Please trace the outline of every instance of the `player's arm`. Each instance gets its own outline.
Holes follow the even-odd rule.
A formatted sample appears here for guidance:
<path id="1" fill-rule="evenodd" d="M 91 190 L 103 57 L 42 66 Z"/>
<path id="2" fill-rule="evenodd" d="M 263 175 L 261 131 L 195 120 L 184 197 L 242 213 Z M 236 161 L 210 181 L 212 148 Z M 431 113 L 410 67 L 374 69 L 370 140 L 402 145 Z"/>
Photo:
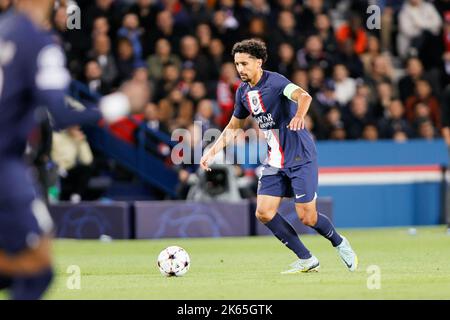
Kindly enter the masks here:
<path id="1" fill-rule="evenodd" d="M 99 104 L 99 109 L 93 109 L 75 110 L 66 106 L 65 101 L 66 90 L 71 80 L 69 73 L 65 66 L 65 59 L 63 51 L 57 46 L 51 44 L 42 48 L 37 54 L 35 70 L 31 80 L 34 83 L 32 91 L 33 97 L 38 106 L 47 108 L 51 115 L 53 128 L 62 129 L 70 126 L 77 125 L 96 124 L 103 117 L 107 122 L 112 122 L 128 114 L 130 107 L 130 100 L 126 93 L 119 92 L 103 97 Z"/>
<path id="2" fill-rule="evenodd" d="M 234 140 L 239 131 L 236 129 L 241 129 L 244 127 L 245 119 L 241 119 L 234 116 L 232 116 L 231 120 L 225 128 L 222 133 L 217 140 L 209 150 L 205 153 L 200 161 L 200 165 L 202 169 L 209 171 L 211 170 L 208 165 L 209 161 L 214 160 L 215 155 L 228 145 L 232 141 Z"/>
<path id="3" fill-rule="evenodd" d="M 449 147 L 450 147 L 450 128 L 448 125 L 447 127 L 443 127 L 442 129 L 442 133 L 444 140 Z"/>
<path id="4" fill-rule="evenodd" d="M 305 123 L 305 117 L 309 109 L 310 105 L 312 101 L 312 97 L 302 88 L 290 82 L 284 89 L 283 94 L 289 99 L 297 103 L 298 107 L 295 116 L 291 120 L 288 126 L 289 129 L 293 130 L 297 130 L 304 129 Z"/>

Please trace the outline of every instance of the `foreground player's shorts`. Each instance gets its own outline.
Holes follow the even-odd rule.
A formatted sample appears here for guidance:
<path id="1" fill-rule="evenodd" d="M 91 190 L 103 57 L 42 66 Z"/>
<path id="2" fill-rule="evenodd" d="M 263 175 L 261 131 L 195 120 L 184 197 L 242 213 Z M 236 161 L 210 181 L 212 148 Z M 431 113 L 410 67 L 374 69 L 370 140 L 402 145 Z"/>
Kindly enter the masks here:
<path id="1" fill-rule="evenodd" d="M 0 161 L 0 249 L 10 254 L 14 254 L 28 248 L 33 248 L 38 244 L 44 228 L 38 223 L 38 219 L 48 226 L 51 224 L 51 218 L 49 222 L 48 212 L 44 204 L 36 198 L 32 180 L 27 168 L 20 160 Z"/>
<path id="2" fill-rule="evenodd" d="M 313 160 L 299 166 L 288 168 L 281 168 L 281 169 L 269 166 L 265 166 L 261 174 L 258 184 L 258 195 L 267 195 L 279 197 L 295 197 L 295 202 L 300 203 L 309 203 L 317 197 L 318 179 L 318 169 L 317 160 Z"/>

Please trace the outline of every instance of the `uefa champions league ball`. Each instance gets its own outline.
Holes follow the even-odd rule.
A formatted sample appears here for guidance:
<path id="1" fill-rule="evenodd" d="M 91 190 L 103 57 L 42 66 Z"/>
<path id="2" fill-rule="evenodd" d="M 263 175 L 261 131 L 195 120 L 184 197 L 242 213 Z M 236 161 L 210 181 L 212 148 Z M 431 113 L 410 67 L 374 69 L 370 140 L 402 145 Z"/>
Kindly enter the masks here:
<path id="1" fill-rule="evenodd" d="M 187 252 L 182 248 L 178 246 L 170 246 L 160 252 L 157 262 L 158 267 L 162 275 L 167 277 L 176 276 L 182 276 L 188 272 L 190 265 L 190 258 Z"/>

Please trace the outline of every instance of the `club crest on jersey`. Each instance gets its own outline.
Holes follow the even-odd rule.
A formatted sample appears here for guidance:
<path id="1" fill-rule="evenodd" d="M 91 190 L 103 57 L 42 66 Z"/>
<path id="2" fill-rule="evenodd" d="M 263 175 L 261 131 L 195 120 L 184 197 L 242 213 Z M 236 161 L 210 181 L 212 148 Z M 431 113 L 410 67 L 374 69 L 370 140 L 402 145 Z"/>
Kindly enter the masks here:
<path id="1" fill-rule="evenodd" d="M 253 115 L 257 115 L 263 112 L 264 112 L 262 106 L 259 94 L 259 92 L 255 90 L 254 91 L 250 91 L 247 93 L 248 97 L 248 101 L 250 105 Z"/>

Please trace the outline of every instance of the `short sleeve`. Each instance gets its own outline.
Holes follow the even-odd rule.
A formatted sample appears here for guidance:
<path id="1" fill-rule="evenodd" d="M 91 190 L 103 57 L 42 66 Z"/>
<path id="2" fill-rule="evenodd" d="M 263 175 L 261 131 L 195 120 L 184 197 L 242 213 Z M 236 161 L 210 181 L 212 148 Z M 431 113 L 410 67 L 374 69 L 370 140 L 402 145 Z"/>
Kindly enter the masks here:
<path id="1" fill-rule="evenodd" d="M 277 73 L 273 73 L 272 76 L 271 82 L 274 87 L 275 88 L 278 95 L 283 95 L 283 92 L 287 85 L 288 85 L 292 82 L 282 75 Z"/>
<path id="2" fill-rule="evenodd" d="M 250 113 L 247 108 L 246 108 L 242 102 L 241 95 L 241 88 L 240 86 L 236 92 L 235 99 L 235 105 L 234 109 L 233 116 L 239 119 L 246 119 L 250 114 Z"/>

